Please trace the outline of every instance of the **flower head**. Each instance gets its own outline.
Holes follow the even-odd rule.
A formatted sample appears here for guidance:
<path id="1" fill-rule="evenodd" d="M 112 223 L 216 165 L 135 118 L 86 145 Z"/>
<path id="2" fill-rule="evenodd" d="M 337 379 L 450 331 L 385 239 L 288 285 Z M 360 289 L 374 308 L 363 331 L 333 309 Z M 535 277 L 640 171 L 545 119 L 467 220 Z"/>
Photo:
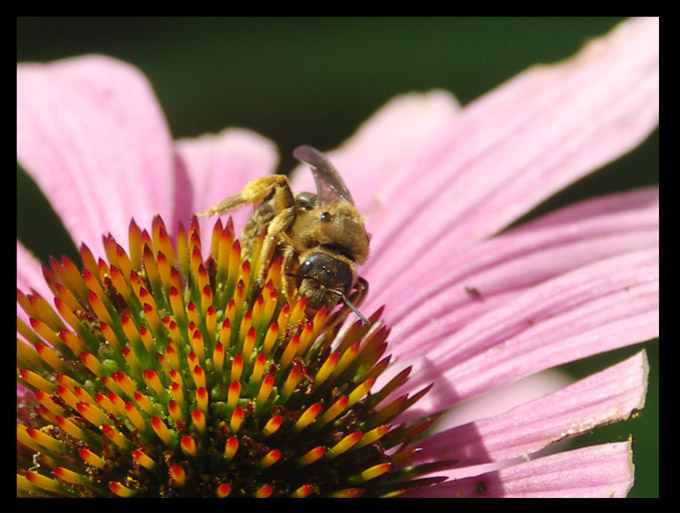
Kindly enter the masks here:
<path id="1" fill-rule="evenodd" d="M 645 353 L 543 397 L 464 423 L 448 414 L 453 406 L 555 365 L 658 336 L 658 189 L 646 189 L 583 202 L 506 232 L 501 231 L 550 194 L 638 143 L 658 121 L 658 20 L 632 20 L 564 63 L 530 70 L 462 110 L 442 91 L 396 98 L 371 119 L 329 160 L 340 170 L 371 233 L 371 256 L 360 272 L 372 289 L 361 309 L 370 320 L 329 330 L 325 309 L 306 317 L 304 301 L 281 290 L 281 260 L 269 261 L 264 282 L 253 280 L 251 269 L 261 257 L 258 243 L 244 253 L 237 239 L 247 213 L 236 213 L 233 223 L 192 218 L 250 180 L 271 172 L 275 161 L 272 145 L 255 134 L 231 130 L 194 141 L 172 142 L 146 80 L 124 64 L 100 56 L 42 65 L 18 66 L 18 160 L 44 190 L 80 248 L 81 264 L 55 258 L 40 269 L 20 244 L 18 250 L 18 468 L 17 487 L 19 495 L 152 496 L 386 496 L 398 494 L 452 496 L 623 496 L 633 483 L 629 441 L 542 456 L 541 451 L 555 442 L 624 418 L 644 405 Z M 293 178 L 293 191 L 310 190 L 307 172 Z M 103 254 L 95 257 L 103 233 Z"/>

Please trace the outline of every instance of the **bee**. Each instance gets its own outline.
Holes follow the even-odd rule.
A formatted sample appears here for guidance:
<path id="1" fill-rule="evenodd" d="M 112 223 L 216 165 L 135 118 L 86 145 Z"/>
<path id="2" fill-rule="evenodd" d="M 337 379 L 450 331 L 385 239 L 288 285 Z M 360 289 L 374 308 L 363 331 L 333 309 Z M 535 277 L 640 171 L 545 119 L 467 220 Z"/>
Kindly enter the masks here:
<path id="1" fill-rule="evenodd" d="M 202 216 L 219 215 L 250 203 L 258 205 L 243 231 L 241 243 L 249 253 L 260 235 L 266 232 L 256 275 L 258 287 L 262 287 L 269 261 L 281 254 L 286 278 L 282 282 L 283 293 L 290 298 L 295 291 L 307 300 L 306 314 L 309 319 L 324 306 L 328 314 L 341 301 L 364 322 L 369 323 L 358 309 L 368 292 L 368 282 L 357 275 L 357 269 L 368 258 L 370 237 L 349 191 L 337 170 L 321 152 L 304 144 L 294 150 L 293 157 L 310 166 L 316 185 L 316 193 L 304 192 L 294 195 L 285 175 L 268 175 L 252 181 L 238 194 L 224 200 L 211 209 L 197 215 Z M 347 316 L 348 310 L 342 307 L 328 323 L 336 324 Z"/>

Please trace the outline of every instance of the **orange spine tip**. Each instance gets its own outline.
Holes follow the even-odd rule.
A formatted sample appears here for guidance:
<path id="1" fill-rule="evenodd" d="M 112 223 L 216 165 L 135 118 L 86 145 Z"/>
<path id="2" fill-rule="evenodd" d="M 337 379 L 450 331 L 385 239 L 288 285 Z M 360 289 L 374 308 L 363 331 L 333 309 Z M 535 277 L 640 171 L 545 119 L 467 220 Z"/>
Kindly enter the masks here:
<path id="1" fill-rule="evenodd" d="M 202 289 L 201 298 L 201 308 L 202 312 L 207 313 L 209 307 L 211 307 L 213 300 L 213 295 L 212 288 L 209 284 L 209 277 L 207 271 L 204 271 L 206 277 L 205 279 L 208 283 L 205 283 Z M 200 268 L 204 269 L 203 267 Z"/>
<path id="2" fill-rule="evenodd" d="M 240 380 L 243 368 L 243 358 L 241 354 L 237 354 L 234 358 L 231 367 L 230 378 L 231 382 Z"/>
<path id="3" fill-rule="evenodd" d="M 371 378 L 365 380 L 352 391 L 349 396 L 349 400 L 348 407 L 350 408 L 365 396 L 370 390 L 374 384 L 377 378 Z"/>
<path id="4" fill-rule="evenodd" d="M 205 361 L 205 346 L 203 338 L 200 331 L 196 330 L 193 334 L 191 338 L 191 342 L 192 348 L 198 359 L 201 363 Z"/>
<path id="5" fill-rule="evenodd" d="M 291 395 L 295 389 L 299 382 L 301 376 L 302 368 L 300 365 L 295 364 L 289 373 L 283 385 L 281 392 L 281 400 L 285 402 Z"/>
<path id="6" fill-rule="evenodd" d="M 84 431 L 68 419 L 60 416 L 56 416 L 57 423 L 62 430 L 72 437 L 79 440 L 83 440 L 85 436 Z"/>
<path id="7" fill-rule="evenodd" d="M 219 374 L 222 372 L 223 365 L 224 361 L 224 347 L 222 343 L 218 342 L 215 347 L 213 351 L 213 367 L 215 372 Z"/>
<path id="8" fill-rule="evenodd" d="M 261 323 L 264 324 L 270 323 L 273 317 L 276 307 L 278 303 L 278 295 L 276 290 L 272 289 L 265 300 Z M 267 283 L 272 284 L 272 282 L 270 281 Z"/>
<path id="9" fill-rule="evenodd" d="M 88 449 L 84 448 L 79 450 L 79 455 L 83 461 L 90 465 L 100 469 L 104 469 L 105 462 L 100 456 Z"/>
<path id="10" fill-rule="evenodd" d="M 92 290 L 88 290 L 88 300 L 93 310 L 99 319 L 109 325 L 115 325 L 109 313 L 101 299 L 99 295 L 95 294 Z"/>
<path id="11" fill-rule="evenodd" d="M 135 392 L 132 397 L 133 397 L 135 402 L 143 411 L 149 415 L 151 415 L 153 411 L 152 405 L 147 397 L 139 392 Z"/>
<path id="12" fill-rule="evenodd" d="M 198 406 L 201 411 L 207 415 L 208 411 L 208 407 L 209 395 L 206 388 L 201 388 L 196 389 L 196 401 Z"/>
<path id="13" fill-rule="evenodd" d="M 117 414 L 118 412 L 114 405 L 106 395 L 99 393 L 95 394 L 95 400 L 99 406 L 110 413 Z"/>
<path id="14" fill-rule="evenodd" d="M 252 322 L 253 326 L 259 327 L 260 322 L 262 318 L 262 315 L 264 307 L 264 299 L 262 295 L 259 295 L 252 307 Z"/>
<path id="15" fill-rule="evenodd" d="M 35 442 L 49 450 L 56 452 L 64 452 L 65 448 L 64 444 L 51 436 L 39 430 L 32 428 L 27 428 L 26 432 Z"/>
<path id="16" fill-rule="evenodd" d="M 294 307 L 290 315 L 289 324 L 294 327 L 300 322 L 304 315 L 307 304 L 307 298 L 303 295 L 297 302 Z"/>
<path id="17" fill-rule="evenodd" d="M 130 402 L 125 402 L 125 411 L 129 419 L 138 431 L 142 432 L 146 428 L 146 424 L 141 415 L 135 406 Z"/>
<path id="18" fill-rule="evenodd" d="M 58 347 L 63 346 L 62 342 L 54 331 L 48 325 L 43 322 L 39 320 L 34 318 L 30 318 L 29 321 L 34 331 L 44 340 L 48 342 L 51 346 Z"/>
<path id="19" fill-rule="evenodd" d="M 158 397 L 162 396 L 163 392 L 163 387 L 158 376 L 155 371 L 151 370 L 144 370 L 143 375 L 144 379 L 148 386 L 155 392 Z"/>
<path id="20" fill-rule="evenodd" d="M 318 426 L 320 427 L 326 424 L 334 419 L 343 412 L 346 408 L 349 400 L 347 396 L 342 396 L 332 404 L 322 415 L 319 420 Z"/>
<path id="21" fill-rule="evenodd" d="M 175 402 L 179 404 L 183 404 L 184 402 L 183 388 L 181 383 L 173 382 L 170 387 L 172 397 Z"/>
<path id="22" fill-rule="evenodd" d="M 267 401 L 270 395 L 272 390 L 275 383 L 275 378 L 273 374 L 268 374 L 262 382 L 256 398 L 256 404 L 260 405 Z"/>
<path id="23" fill-rule="evenodd" d="M 326 452 L 326 457 L 330 459 L 334 458 L 342 454 L 351 448 L 361 439 L 362 435 L 361 431 L 357 431 L 348 435 L 347 435 L 341 440 Z"/>
<path id="24" fill-rule="evenodd" d="M 194 323 L 192 324 L 197 325 L 199 321 L 199 313 L 194 302 L 190 300 L 187 305 L 186 312 L 189 323 Z"/>
<path id="25" fill-rule="evenodd" d="M 228 390 L 227 403 L 230 408 L 235 408 L 237 404 L 240 397 L 241 386 L 239 381 L 233 381 L 230 385 Z"/>
<path id="26" fill-rule="evenodd" d="M 170 400 L 167 407 L 169 415 L 176 422 L 180 421 L 184 422 L 183 414 L 180 406 L 174 400 Z"/>
<path id="27" fill-rule="evenodd" d="M 224 455 L 227 460 L 232 460 L 237 450 L 239 445 L 238 438 L 234 436 L 227 438 L 225 446 L 225 451 Z"/>
<path id="28" fill-rule="evenodd" d="M 199 432 L 199 433 L 204 434 L 206 427 L 206 418 L 204 413 L 198 409 L 194 409 L 191 415 L 193 424 Z"/>
<path id="29" fill-rule="evenodd" d="M 279 327 L 276 323 L 272 323 L 267 330 L 263 344 L 263 353 L 268 356 L 274 346 L 279 334 Z"/>
<path id="30" fill-rule="evenodd" d="M 320 412 L 322 408 L 322 404 L 318 402 L 312 405 L 305 410 L 294 425 L 294 429 L 298 431 L 302 430 L 310 424 L 315 421 Z"/>
<path id="31" fill-rule="evenodd" d="M 124 486 L 121 482 L 113 481 L 108 484 L 108 486 L 111 492 L 118 496 L 126 498 L 131 497 L 135 495 L 136 491 Z"/>
<path id="32" fill-rule="evenodd" d="M 122 345 L 114 332 L 108 324 L 102 321 L 100 324 L 100 330 L 105 339 L 114 351 L 120 352 Z"/>
<path id="33" fill-rule="evenodd" d="M 311 495 L 314 491 L 314 486 L 307 484 L 308 485 L 303 485 L 295 490 L 295 491 L 291 493 L 291 498 L 305 498 Z"/>
<path id="34" fill-rule="evenodd" d="M 63 467 L 55 467 L 52 472 L 58 478 L 68 483 L 79 485 L 83 485 L 88 486 L 91 482 L 91 480 L 85 476 L 72 471 Z"/>
<path id="35" fill-rule="evenodd" d="M 180 441 L 182 449 L 187 455 L 192 456 L 196 456 L 197 452 L 197 446 L 195 440 L 190 436 L 183 436 Z"/>
<path id="36" fill-rule="evenodd" d="M 253 351 L 256 340 L 256 330 L 251 326 L 248 330 L 244 340 L 243 341 L 243 345 L 241 353 L 245 361 L 248 361 Z"/>
<path id="37" fill-rule="evenodd" d="M 171 441 L 171 435 L 169 430 L 167 426 L 163 420 L 158 417 L 153 416 L 151 421 L 152 427 L 154 431 L 161 440 L 167 445 L 169 445 Z"/>
<path id="38" fill-rule="evenodd" d="M 255 491 L 254 496 L 256 498 L 267 498 L 271 496 L 274 490 L 273 486 L 267 485 L 263 485 Z"/>
<path id="39" fill-rule="evenodd" d="M 21 369 L 19 373 L 22 379 L 32 387 L 41 391 L 49 393 L 55 390 L 56 386 L 52 383 L 46 380 L 34 372 L 29 370 Z"/>
<path id="40" fill-rule="evenodd" d="M 145 348 L 148 353 L 152 354 L 156 351 L 154 338 L 152 334 L 145 326 L 141 326 L 139 330 L 140 337 Z"/>
<path id="41" fill-rule="evenodd" d="M 302 332 L 300 336 L 300 342 L 296 354 L 299 356 L 303 355 L 309 346 L 313 339 L 314 333 L 314 326 L 312 322 L 308 322 Z"/>
<path id="42" fill-rule="evenodd" d="M 141 364 L 135 353 L 127 347 L 124 347 L 122 352 L 124 358 L 126 362 L 130 368 L 136 371 L 141 367 Z"/>
<path id="43" fill-rule="evenodd" d="M 282 423 L 283 418 L 279 415 L 273 415 L 267 422 L 263 428 L 262 433 L 266 437 L 270 436 L 277 431 L 280 427 Z"/>
<path id="44" fill-rule="evenodd" d="M 170 468 L 170 474 L 177 487 L 178 486 L 183 486 L 186 482 L 186 475 L 185 471 L 181 466 L 177 465 L 172 465 Z"/>
<path id="45" fill-rule="evenodd" d="M 279 333 L 284 333 L 287 325 L 290 318 L 290 307 L 288 303 L 285 303 L 281 309 L 277 318 L 277 322 Z"/>
<path id="46" fill-rule="evenodd" d="M 388 462 L 375 465 L 366 469 L 359 474 L 349 478 L 348 481 L 353 484 L 357 484 L 365 482 L 376 478 L 390 471 L 391 469 L 391 464 Z"/>
<path id="47" fill-rule="evenodd" d="M 128 448 L 131 444 L 131 442 L 125 438 L 122 434 L 115 429 L 109 425 L 103 425 L 102 430 L 105 436 L 114 442 L 120 449 L 124 450 Z"/>
<path id="48" fill-rule="evenodd" d="M 322 446 L 319 446 L 312 449 L 306 453 L 298 459 L 297 464 L 300 468 L 301 467 L 307 466 L 317 461 L 323 457 L 326 452 L 326 448 Z"/>
<path id="49" fill-rule="evenodd" d="M 152 459 L 140 449 L 133 449 L 131 452 L 132 457 L 136 463 L 152 471 L 155 466 L 155 461 Z"/>
<path id="50" fill-rule="evenodd" d="M 244 419 L 244 410 L 240 407 L 236 407 L 230 419 L 230 429 L 232 433 L 237 433 Z"/>
<path id="51" fill-rule="evenodd" d="M 360 343 L 361 342 L 357 341 L 348 348 L 342 355 L 333 373 L 333 377 L 338 377 L 355 359 L 359 352 L 360 348 Z"/>
<path id="52" fill-rule="evenodd" d="M 214 307 L 210 304 L 205 310 L 205 317 L 206 329 L 211 345 L 214 344 L 216 337 L 216 329 L 217 317 L 216 312 Z"/>
<path id="53" fill-rule="evenodd" d="M 225 349 L 229 347 L 231 335 L 231 321 L 227 317 L 223 322 L 221 328 L 219 336 L 219 341 Z M 225 314 L 226 316 L 226 311 Z"/>
<path id="54" fill-rule="evenodd" d="M 43 475 L 36 472 L 26 472 L 25 476 L 28 481 L 34 485 L 45 490 L 54 492 L 59 493 L 63 490 L 62 486 L 55 480 Z"/>
<path id="55" fill-rule="evenodd" d="M 251 383 L 256 384 L 260 382 L 266 366 L 266 355 L 263 353 L 259 353 L 255 361 L 250 379 Z"/>
<path id="56" fill-rule="evenodd" d="M 268 452 L 260 461 L 260 468 L 264 469 L 268 468 L 277 462 L 281 457 L 281 450 L 275 449 Z"/>
<path id="57" fill-rule="evenodd" d="M 286 347 L 279 361 L 279 365 L 281 370 L 285 370 L 289 366 L 293 358 L 296 354 L 299 345 L 300 337 L 298 333 L 291 338 Z"/>
<path id="58" fill-rule="evenodd" d="M 41 359 L 46 363 L 54 370 L 60 373 L 67 373 L 71 370 L 57 354 L 44 344 L 36 344 L 36 350 Z"/>
<path id="59" fill-rule="evenodd" d="M 218 498 L 225 498 L 230 494 L 231 490 L 231 489 L 230 485 L 226 483 L 221 483 L 217 488 L 217 489 L 216 493 Z"/>
<path id="60" fill-rule="evenodd" d="M 44 407 L 50 412 L 55 415 L 66 416 L 66 411 L 55 401 L 53 396 L 40 391 L 35 391 L 36 398 L 38 398 L 39 403 Z"/>
<path id="61" fill-rule="evenodd" d="M 83 364 L 96 376 L 101 378 L 104 374 L 104 369 L 100 362 L 96 358 L 95 356 L 90 353 L 81 353 L 80 357 Z"/>
<path id="62" fill-rule="evenodd" d="M 81 322 L 73 312 L 81 309 L 75 298 L 68 290 L 62 287 L 63 291 L 60 296 L 54 298 L 55 307 L 61 316 L 74 330 L 78 331 L 82 326 Z M 61 297 L 67 298 L 64 301 Z M 72 302 L 76 304 L 68 304 Z"/>
<path id="63" fill-rule="evenodd" d="M 57 392 L 60 396 L 72 409 L 77 410 L 77 403 L 80 402 L 73 392 L 72 392 L 66 387 L 60 384 L 57 388 Z"/>
<path id="64" fill-rule="evenodd" d="M 204 371 L 200 365 L 196 365 L 193 370 L 192 374 L 194 382 L 197 388 L 206 387 L 206 377 Z"/>
<path id="65" fill-rule="evenodd" d="M 378 440 L 388 433 L 391 427 L 390 425 L 384 424 L 372 429 L 364 434 L 361 439 L 354 447 L 354 449 L 358 449 L 374 442 Z"/>
<path id="66" fill-rule="evenodd" d="M 322 365 L 319 369 L 314 379 L 315 386 L 318 387 L 325 382 L 328 377 L 332 374 L 336 367 L 340 357 L 339 353 L 335 352 L 328 356 Z"/>

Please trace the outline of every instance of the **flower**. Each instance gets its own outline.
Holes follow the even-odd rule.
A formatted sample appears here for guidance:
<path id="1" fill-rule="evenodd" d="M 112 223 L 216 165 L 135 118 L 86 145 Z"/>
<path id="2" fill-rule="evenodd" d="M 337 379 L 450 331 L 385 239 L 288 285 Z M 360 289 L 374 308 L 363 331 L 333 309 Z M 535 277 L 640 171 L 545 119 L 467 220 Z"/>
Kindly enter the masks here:
<path id="1" fill-rule="evenodd" d="M 385 305 L 380 326 L 388 326 L 391 365 L 378 374 L 367 400 L 384 390 L 380 405 L 396 404 L 406 393 L 411 400 L 389 422 L 399 444 L 372 441 L 383 462 L 361 468 L 369 474 L 348 474 L 339 486 L 286 490 L 300 495 L 359 489 L 370 495 L 402 491 L 408 477 L 435 476 L 409 492 L 413 496 L 625 496 L 633 481 L 630 442 L 619 442 L 543 456 L 540 452 L 555 442 L 628 417 L 645 403 L 645 361 L 644 352 L 566 387 L 488 417 L 461 423 L 445 414 L 455 405 L 559 364 L 658 336 L 658 189 L 650 188 L 585 201 L 507 231 L 502 230 L 551 194 L 639 143 L 658 124 L 658 20 L 642 19 L 624 23 L 607 36 L 589 43 L 576 57 L 557 65 L 532 68 L 462 110 L 445 91 L 397 97 L 360 128 L 356 135 L 328 157 L 342 173 L 372 235 L 370 261 L 360 270 L 372 289 L 361 310 L 371 314 Z M 204 427 L 200 414 L 215 415 L 213 397 L 204 395 L 211 376 L 188 374 L 192 410 L 176 413 L 191 428 L 182 436 L 173 426 L 172 385 L 158 373 L 173 370 L 167 348 L 155 370 L 136 366 L 135 354 L 152 354 L 171 328 L 155 321 L 153 304 L 142 314 L 126 310 L 144 291 L 154 299 L 165 298 L 167 284 L 210 283 L 209 255 L 206 233 L 214 233 L 207 220 L 190 221 L 190 217 L 274 168 L 276 157 L 271 143 L 242 129 L 173 144 L 148 83 L 128 65 L 102 57 L 94 56 L 41 65 L 18 66 L 17 160 L 49 198 L 77 245 L 85 244 L 82 273 L 65 258 L 41 269 L 21 245 L 17 245 L 19 408 L 19 492 L 41 494 L 150 492 L 142 477 L 159 465 L 167 479 L 157 493 L 172 495 L 199 478 L 192 476 L 194 445 Z M 201 249 L 203 255 L 191 253 L 181 273 L 147 276 L 154 260 L 145 254 L 141 228 L 151 227 L 147 247 L 172 247 L 161 219 L 170 227 L 191 223 L 188 234 L 175 237 Z M 141 282 L 134 278 L 118 291 L 113 262 L 127 263 L 124 255 L 147 271 Z M 82 333 L 68 319 L 68 291 L 81 293 L 71 311 L 87 299 Z M 215 289 L 205 286 L 184 292 L 207 317 Z M 112 312 L 130 351 L 124 352 L 100 323 Z M 97 293 L 97 274 L 107 276 L 124 301 L 98 305 L 119 297 Z M 248 463 L 274 469 L 282 456 L 271 450 Z M 248 490 L 256 495 L 276 494 L 287 483 L 280 477 L 276 486 Z M 309 173 L 297 172 L 292 181 L 296 192 L 309 186 Z M 237 233 L 247 213 L 236 213 L 233 232 L 222 225 L 215 234 Z M 105 259 L 90 258 L 103 233 Z M 150 336 L 122 330 L 129 321 L 146 329 Z M 208 356 L 189 343 L 202 371 Z M 99 466 L 107 467 L 117 477 L 101 483 Z M 370 345 L 347 326 L 340 335 Z M 215 494 L 240 494 L 213 481 Z M 68 381 L 69 371 L 85 377 L 80 386 Z M 130 394 L 124 367 L 135 377 Z M 157 258 L 158 270 L 172 267 Z M 56 314 L 46 300 L 55 297 Z"/>

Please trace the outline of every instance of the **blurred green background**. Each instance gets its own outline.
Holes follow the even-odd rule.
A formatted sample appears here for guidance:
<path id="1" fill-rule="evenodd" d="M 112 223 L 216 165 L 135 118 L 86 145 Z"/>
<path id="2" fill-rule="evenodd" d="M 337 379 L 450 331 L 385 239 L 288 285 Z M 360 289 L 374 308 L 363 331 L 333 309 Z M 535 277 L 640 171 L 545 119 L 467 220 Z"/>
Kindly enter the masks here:
<path id="1" fill-rule="evenodd" d="M 533 64 L 564 59 L 578 50 L 587 39 L 607 33 L 621 18 L 89 18 L 17 18 L 17 61 L 46 61 L 89 53 L 103 53 L 128 61 L 142 70 L 153 84 L 175 138 L 191 137 L 233 126 L 248 127 L 274 140 L 281 152 L 281 173 L 295 166 L 290 152 L 299 144 L 309 143 L 323 150 L 332 149 L 353 133 L 360 123 L 397 93 L 443 88 L 454 93 L 463 106 Z M 651 369 L 647 405 L 637 418 L 600 429 L 576 440 L 577 446 L 622 440 L 633 434 L 636 481 L 631 497 L 656 497 L 659 493 L 659 395 L 658 340 L 566 366 L 567 371 L 579 377 L 598 371 L 644 347 L 648 352 Z M 658 128 L 642 146 L 538 207 L 535 215 L 581 198 L 658 182 Z M 34 183 L 19 169 L 17 175 L 17 236 L 40 257 L 65 253 L 78 261 L 78 254 Z"/>

